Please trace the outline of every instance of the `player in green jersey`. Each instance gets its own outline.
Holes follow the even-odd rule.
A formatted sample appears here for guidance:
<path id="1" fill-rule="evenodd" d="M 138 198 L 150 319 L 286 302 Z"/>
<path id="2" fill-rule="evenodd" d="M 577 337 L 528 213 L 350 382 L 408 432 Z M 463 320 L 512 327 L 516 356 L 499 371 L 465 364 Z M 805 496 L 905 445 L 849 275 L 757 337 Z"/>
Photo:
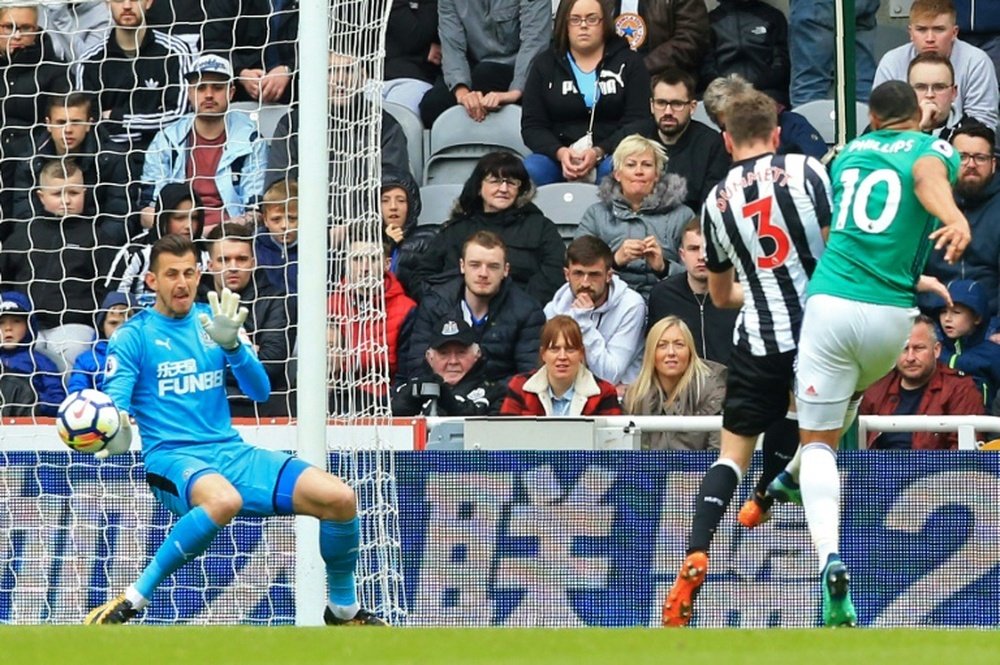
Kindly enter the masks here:
<path id="1" fill-rule="evenodd" d="M 834 210 L 829 242 L 810 283 L 798 353 L 796 376 L 796 401 L 802 446 L 796 459 L 772 484 L 770 493 L 780 499 L 795 487 L 795 476 L 801 485 L 801 498 L 822 571 L 823 617 L 826 625 L 856 625 L 857 617 L 849 593 L 849 572 L 839 556 L 840 486 L 835 453 L 842 429 L 853 421 L 863 390 L 887 373 L 893 366 L 916 317 L 916 290 L 946 291 L 937 279 L 920 277 L 930 249 L 945 249 L 946 261 L 956 262 L 970 241 L 969 224 L 954 202 L 951 186 L 957 176 L 959 160 L 950 144 L 918 131 L 920 112 L 914 91 L 905 82 L 889 81 L 873 90 L 869 104 L 872 131 L 847 144 L 832 167 Z"/>

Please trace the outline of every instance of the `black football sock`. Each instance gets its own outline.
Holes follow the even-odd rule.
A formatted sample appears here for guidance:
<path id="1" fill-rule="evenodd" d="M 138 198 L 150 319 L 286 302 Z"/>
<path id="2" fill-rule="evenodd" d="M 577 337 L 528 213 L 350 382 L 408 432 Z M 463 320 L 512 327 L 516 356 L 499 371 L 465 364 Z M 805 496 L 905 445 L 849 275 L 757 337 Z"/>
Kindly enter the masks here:
<path id="1" fill-rule="evenodd" d="M 764 433 L 763 446 L 763 467 L 761 475 L 755 489 L 755 500 L 767 511 L 773 503 L 773 498 L 766 496 L 767 487 L 771 482 L 786 466 L 794 456 L 799 444 L 798 420 L 786 417 L 773 423 Z"/>
<path id="2" fill-rule="evenodd" d="M 697 551 L 708 551 L 716 530 L 741 479 L 741 475 L 736 464 L 728 460 L 718 460 L 707 472 L 702 480 L 696 502 L 689 541 L 688 554 Z"/>

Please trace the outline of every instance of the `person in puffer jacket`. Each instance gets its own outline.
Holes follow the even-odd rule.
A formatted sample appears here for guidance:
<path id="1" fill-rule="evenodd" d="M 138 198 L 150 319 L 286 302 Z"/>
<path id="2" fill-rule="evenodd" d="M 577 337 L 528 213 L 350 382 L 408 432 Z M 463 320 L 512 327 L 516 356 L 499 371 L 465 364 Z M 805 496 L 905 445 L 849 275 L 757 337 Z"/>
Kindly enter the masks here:
<path id="1" fill-rule="evenodd" d="M 411 281 L 423 254 L 437 231 L 437 226 L 418 227 L 418 219 L 422 209 L 419 186 L 409 171 L 384 166 L 382 172 L 381 196 L 380 201 L 384 235 L 393 241 L 389 269 L 396 276 L 408 293 L 412 293 Z"/>
<path id="2" fill-rule="evenodd" d="M 68 392 L 74 392 L 85 389 L 93 389 L 102 390 L 104 383 L 108 341 L 113 332 L 131 316 L 132 304 L 127 294 L 115 291 L 107 293 L 95 317 L 96 328 L 100 336 L 91 350 L 83 353 L 76 358 L 68 382 Z"/>
<path id="3" fill-rule="evenodd" d="M 988 321 L 988 299 L 980 284 L 973 280 L 954 280 L 947 285 L 953 304 L 949 306 L 942 303 L 937 313 L 942 350 L 939 360 L 947 366 L 972 376 L 983 395 L 984 405 L 990 406 L 1000 384 L 1000 345 L 989 340 Z"/>
<path id="4" fill-rule="evenodd" d="M 34 413 L 41 416 L 55 416 L 59 405 L 66 396 L 61 377 L 54 362 L 35 348 L 36 325 L 31 302 L 25 294 L 14 291 L 0 292 L 0 363 L 3 375 L 28 377 L 36 397 Z"/>

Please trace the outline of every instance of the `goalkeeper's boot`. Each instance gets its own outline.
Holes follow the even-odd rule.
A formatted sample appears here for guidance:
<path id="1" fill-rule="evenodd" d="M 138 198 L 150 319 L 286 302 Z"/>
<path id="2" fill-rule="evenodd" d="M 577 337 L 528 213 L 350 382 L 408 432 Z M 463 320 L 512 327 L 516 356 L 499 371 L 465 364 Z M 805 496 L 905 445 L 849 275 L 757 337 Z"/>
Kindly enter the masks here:
<path id="1" fill-rule="evenodd" d="M 683 563 L 677 577 L 664 602 L 662 610 L 662 624 L 667 627 L 682 627 L 687 625 L 692 618 L 694 600 L 705 578 L 708 567 L 708 557 L 706 552 L 697 551 L 688 554 Z"/>
<path id="2" fill-rule="evenodd" d="M 88 625 L 107 624 L 123 624 L 135 617 L 139 613 L 133 607 L 132 603 L 126 599 L 125 595 L 121 594 L 92 610 L 88 613 L 84 620 L 84 624 Z"/>
<path id="3" fill-rule="evenodd" d="M 771 517 L 770 509 L 774 502 L 773 498 L 769 496 L 761 496 L 755 491 L 752 497 L 745 502 L 738 514 L 738 522 L 748 529 L 752 529 L 768 521 Z"/>
<path id="4" fill-rule="evenodd" d="M 832 627 L 855 627 L 857 623 L 857 614 L 852 602 L 849 589 L 850 575 L 846 566 L 836 554 L 831 554 L 822 575 L 822 604 L 824 625 Z"/>
<path id="5" fill-rule="evenodd" d="M 363 608 L 359 609 L 355 615 L 349 619 L 342 619 L 336 616 L 329 607 L 326 607 L 324 613 L 324 624 L 334 626 L 389 626 L 388 622 L 372 612 Z"/>
<path id="6" fill-rule="evenodd" d="M 786 470 L 782 470 L 768 486 L 766 494 L 778 502 L 802 505 L 801 491 L 799 485 Z"/>

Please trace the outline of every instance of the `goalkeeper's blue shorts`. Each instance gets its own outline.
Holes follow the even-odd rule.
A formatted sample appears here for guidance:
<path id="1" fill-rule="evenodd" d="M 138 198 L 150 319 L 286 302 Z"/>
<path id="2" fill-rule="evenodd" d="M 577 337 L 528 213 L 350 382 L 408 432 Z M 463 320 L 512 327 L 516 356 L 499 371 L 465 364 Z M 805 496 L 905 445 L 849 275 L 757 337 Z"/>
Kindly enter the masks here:
<path id="1" fill-rule="evenodd" d="M 242 441 L 230 441 L 219 443 L 192 444 L 172 447 L 167 450 L 160 449 L 145 458 L 147 481 L 154 495 L 168 510 L 181 517 L 191 509 L 190 494 L 194 482 L 203 475 L 217 472 L 233 485 L 242 497 L 243 505 L 240 515 L 261 516 L 293 514 L 292 496 L 297 479 L 311 465 L 287 453 L 258 448 Z"/>

